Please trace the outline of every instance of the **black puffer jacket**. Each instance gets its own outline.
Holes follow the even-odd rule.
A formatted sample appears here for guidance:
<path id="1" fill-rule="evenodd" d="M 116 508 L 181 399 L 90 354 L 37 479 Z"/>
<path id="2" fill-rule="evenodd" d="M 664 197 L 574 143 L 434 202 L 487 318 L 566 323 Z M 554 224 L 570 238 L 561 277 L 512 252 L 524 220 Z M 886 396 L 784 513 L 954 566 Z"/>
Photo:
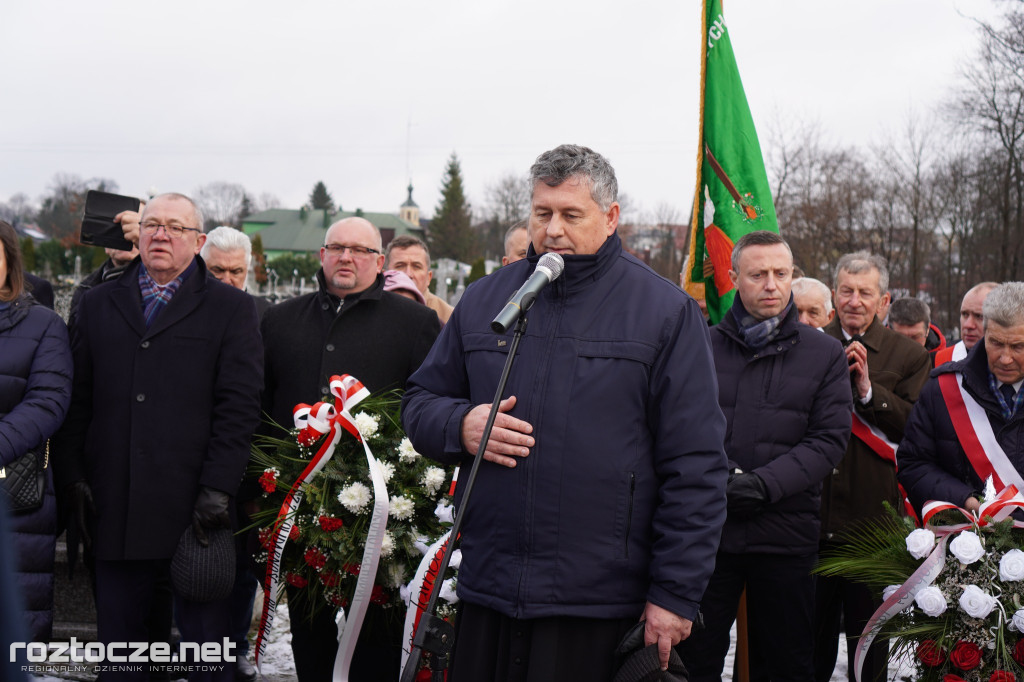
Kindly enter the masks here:
<path id="1" fill-rule="evenodd" d="M 987 414 L 996 439 L 1018 472 L 1024 472 L 1024 410 L 1018 410 L 1008 421 L 1003 417 L 1000 406 L 988 383 L 988 365 L 983 340 L 973 348 L 965 359 L 940 366 L 933 371 L 910 415 L 897 455 L 899 469 L 898 476 L 918 514 L 924 503 L 930 500 L 947 501 L 962 506 L 970 495 L 983 489 L 983 483 L 968 461 L 955 432 L 937 378 L 946 373 L 962 373 L 964 390 L 974 398 Z"/>
<path id="2" fill-rule="evenodd" d="M 719 385 L 719 403 L 729 423 L 724 446 L 731 466 L 760 475 L 766 486 L 770 503 L 764 512 L 744 521 L 727 520 L 723 533 L 721 551 L 733 553 L 754 552 L 777 554 L 805 554 L 817 551 L 820 521 L 820 496 L 822 481 L 842 459 L 850 436 L 852 404 L 848 366 L 840 342 L 798 321 L 796 306 L 792 306 L 775 340 L 759 350 L 750 349 L 744 342 L 734 316 L 730 313 L 712 330 L 711 337 Z M 734 305 L 743 308 L 737 295 Z"/>
<path id="3" fill-rule="evenodd" d="M 63 420 L 70 401 L 72 369 L 67 330 L 60 316 L 24 294 L 10 304 L 0 304 L 0 465 L 5 465 L 47 440 L 57 429 Z M 31 641 L 44 641 L 50 637 L 52 616 L 54 549 L 56 530 L 56 508 L 52 482 L 50 477 L 42 507 L 34 512 L 14 514 L 12 518 L 17 585 L 28 615 L 28 631 Z"/>

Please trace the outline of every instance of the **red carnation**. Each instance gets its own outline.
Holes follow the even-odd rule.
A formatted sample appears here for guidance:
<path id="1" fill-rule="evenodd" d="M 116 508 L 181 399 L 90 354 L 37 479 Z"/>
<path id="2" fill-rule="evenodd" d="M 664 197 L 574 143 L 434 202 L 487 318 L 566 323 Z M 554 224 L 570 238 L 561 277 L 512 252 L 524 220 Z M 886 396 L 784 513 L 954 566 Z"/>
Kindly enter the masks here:
<path id="1" fill-rule="evenodd" d="M 995 670 L 989 679 L 989 682 L 1016 682 L 1016 676 L 1011 672 L 1003 670 Z"/>
<path id="2" fill-rule="evenodd" d="M 320 573 L 320 579 L 324 586 L 329 587 L 335 587 L 340 581 L 341 577 L 339 573 L 332 571 L 329 572 L 325 571 Z"/>
<path id="3" fill-rule="evenodd" d="M 379 585 L 374 585 L 371 593 L 370 602 L 379 605 L 387 604 L 388 597 L 383 587 Z"/>
<path id="4" fill-rule="evenodd" d="M 1024 639 L 1020 639 L 1022 640 L 1018 640 L 1014 647 L 1013 651 L 1011 655 L 1014 661 L 1019 664 L 1024 665 Z"/>
<path id="5" fill-rule="evenodd" d="M 318 518 L 319 524 L 324 531 L 329 533 L 339 529 L 344 525 L 343 520 L 332 516 L 327 516 L 323 515 Z"/>
<path id="6" fill-rule="evenodd" d="M 967 682 L 963 678 L 957 675 L 951 673 L 947 673 L 943 678 L 943 682 Z"/>
<path id="7" fill-rule="evenodd" d="M 318 547 L 310 547 L 304 554 L 304 559 L 307 564 L 308 565 L 318 571 L 322 569 L 326 562 L 326 556 Z"/>
<path id="8" fill-rule="evenodd" d="M 293 524 L 289 532 L 289 540 L 294 541 L 298 540 L 301 534 L 298 524 Z"/>
<path id="9" fill-rule="evenodd" d="M 327 601 L 333 605 L 339 607 L 345 608 L 348 604 L 347 600 L 343 598 L 340 594 L 336 593 L 328 593 L 326 596 Z"/>
<path id="10" fill-rule="evenodd" d="M 977 667 L 981 661 L 981 649 L 976 644 L 963 640 L 959 640 L 955 645 L 949 655 L 950 661 L 956 668 L 967 671 Z"/>
<path id="11" fill-rule="evenodd" d="M 267 469 L 259 478 L 259 483 L 266 494 L 275 492 L 278 472 L 273 469 Z"/>
<path id="12" fill-rule="evenodd" d="M 945 662 L 947 654 L 934 640 L 923 640 L 919 646 L 916 653 L 918 658 L 925 666 L 936 667 Z"/>
<path id="13" fill-rule="evenodd" d="M 357 563 L 345 563 L 342 568 L 347 572 L 352 575 L 359 575 L 361 569 L 361 565 Z"/>
<path id="14" fill-rule="evenodd" d="M 308 580 L 304 577 L 298 574 L 294 573 L 288 573 L 286 576 L 286 582 L 290 585 L 297 588 L 305 588 L 308 584 Z"/>
<path id="15" fill-rule="evenodd" d="M 297 436 L 297 442 L 302 445 L 308 447 L 312 446 L 317 440 L 321 434 L 313 428 L 309 428 L 307 427 L 299 432 Z"/>

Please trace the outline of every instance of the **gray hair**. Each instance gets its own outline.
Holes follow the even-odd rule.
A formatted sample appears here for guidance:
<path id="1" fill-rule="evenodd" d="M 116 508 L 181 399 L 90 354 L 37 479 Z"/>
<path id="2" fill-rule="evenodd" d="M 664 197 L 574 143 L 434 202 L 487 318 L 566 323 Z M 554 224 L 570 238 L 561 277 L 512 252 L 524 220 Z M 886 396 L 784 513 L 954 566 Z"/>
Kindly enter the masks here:
<path id="1" fill-rule="evenodd" d="M 508 254 L 509 244 L 514 234 L 520 230 L 528 231 L 528 220 L 525 219 L 518 221 L 509 227 L 505 234 L 503 241 L 505 253 Z"/>
<path id="2" fill-rule="evenodd" d="M 893 301 L 889 310 L 889 322 L 898 324 L 904 326 L 909 326 L 924 323 L 926 330 L 930 324 L 930 308 L 927 303 L 919 299 L 911 297 L 903 297 Z"/>
<path id="3" fill-rule="evenodd" d="M 732 270 L 738 272 L 738 266 L 741 254 L 744 249 L 750 246 L 768 246 L 780 244 L 784 245 L 789 253 L 792 261 L 792 251 L 789 245 L 779 234 L 763 230 L 758 230 L 744 235 L 738 240 L 734 246 L 731 256 L 731 264 Z"/>
<path id="4" fill-rule="evenodd" d="M 810 277 L 803 277 L 793 280 L 791 290 L 793 295 L 808 293 L 818 293 L 821 297 L 824 304 L 826 314 L 831 313 L 833 307 L 830 288 L 821 281 Z"/>
<path id="5" fill-rule="evenodd" d="M 557 187 L 570 178 L 575 177 L 586 180 L 589 186 L 591 197 L 600 207 L 602 211 L 608 211 L 612 204 L 617 201 L 618 186 L 614 170 L 606 158 L 586 147 L 566 144 L 539 155 L 530 170 L 531 198 L 534 186 L 540 181 L 551 187 Z"/>
<path id="6" fill-rule="evenodd" d="M 844 271 L 850 274 L 859 274 L 873 270 L 877 270 L 879 277 L 879 294 L 884 295 L 889 289 L 889 274 L 886 260 L 882 257 L 866 251 L 858 251 L 842 256 L 836 266 L 834 274 L 834 284 L 838 287 L 839 272 Z"/>
<path id="7" fill-rule="evenodd" d="M 983 307 L 984 322 L 986 327 L 990 321 L 1004 327 L 1012 327 L 1024 324 L 1024 282 L 1006 282 L 993 289 L 984 300 Z"/>
<path id="8" fill-rule="evenodd" d="M 148 202 L 143 202 L 144 206 L 141 212 L 142 216 L 145 216 L 145 208 L 153 201 L 160 198 L 175 198 L 187 201 L 192 207 L 193 211 L 193 215 L 196 225 L 200 232 L 204 232 L 205 219 L 201 210 L 197 203 L 188 196 L 180 193 L 172 192 L 168 192 L 150 198 Z"/>
<path id="9" fill-rule="evenodd" d="M 251 258 L 252 246 L 250 239 L 241 231 L 229 226 L 219 226 L 209 233 L 206 241 L 201 250 L 200 254 L 205 260 L 208 256 L 210 249 L 214 248 L 226 252 L 241 250 L 245 252 L 245 257 L 247 264 Z"/>

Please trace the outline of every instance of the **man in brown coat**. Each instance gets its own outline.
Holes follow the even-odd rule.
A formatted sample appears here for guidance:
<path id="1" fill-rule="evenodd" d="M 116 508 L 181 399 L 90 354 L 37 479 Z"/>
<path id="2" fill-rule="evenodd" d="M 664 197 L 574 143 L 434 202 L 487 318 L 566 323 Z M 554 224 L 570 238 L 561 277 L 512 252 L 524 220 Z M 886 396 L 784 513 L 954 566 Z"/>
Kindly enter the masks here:
<path id="1" fill-rule="evenodd" d="M 863 251 L 844 255 L 837 264 L 834 282 L 836 317 L 823 331 L 845 344 L 853 396 L 853 433 L 842 462 L 824 482 L 822 494 L 822 553 L 827 553 L 853 524 L 883 513 L 882 501 L 902 510 L 904 501 L 896 480 L 895 449 L 902 436 L 904 425 L 930 370 L 929 356 L 922 346 L 884 327 L 876 315 L 879 301 L 888 289 L 888 270 L 884 259 Z M 817 577 L 815 616 L 816 645 L 815 656 L 816 679 L 822 682 L 830 680 L 836 661 L 841 613 L 845 623 L 851 672 L 858 636 L 881 601 L 865 587 L 841 578 Z M 863 680 L 885 680 L 888 642 L 876 640 L 865 659 Z"/>

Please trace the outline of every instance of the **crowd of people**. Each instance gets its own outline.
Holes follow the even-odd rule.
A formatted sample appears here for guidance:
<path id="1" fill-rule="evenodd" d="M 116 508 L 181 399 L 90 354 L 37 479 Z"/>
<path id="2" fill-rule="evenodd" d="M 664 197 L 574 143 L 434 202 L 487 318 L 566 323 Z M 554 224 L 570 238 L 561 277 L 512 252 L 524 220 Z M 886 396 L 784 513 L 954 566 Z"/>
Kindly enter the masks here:
<path id="1" fill-rule="evenodd" d="M 245 291 L 252 246 L 244 234 L 226 226 L 204 233 L 202 211 L 184 194 L 163 194 L 117 217 L 133 251 L 107 250 L 108 260 L 75 289 L 67 324 L 46 305 L 47 285 L 25 273 L 14 228 L 0 221 L 0 465 L 11 469 L 33 460 L 45 478 L 45 494 L 30 509 L 8 510 L 7 534 L 22 618 L 0 618 L 3 641 L 47 641 L 52 633 L 54 538 L 66 527 L 70 564 L 76 564 L 80 544 L 97 606 L 98 637 L 103 643 L 169 641 L 172 619 L 184 642 L 235 642 L 238 663 L 193 672 L 193 680 L 254 680 L 248 638 L 257 581 L 248 534 L 236 533 L 232 588 L 211 596 L 171 572 L 172 557 L 186 540 L 206 546 L 252 522 L 259 490 L 246 472 L 252 435 L 291 421 L 293 406 L 327 394 L 331 375 L 349 373 L 374 392 L 403 388 L 402 422 L 417 452 L 450 466 L 465 465 L 483 448 L 474 497 L 455 503 L 463 517 L 457 631 L 450 669 L 451 680 L 609 680 L 622 665 L 642 674 L 688 675 L 691 680 L 720 680 L 742 593 L 746 598 L 751 679 L 830 680 L 842 631 L 853 642 L 882 599 L 861 584 L 812 574 L 819 555 L 842 543 L 853 525 L 883 514 L 883 502 L 909 513 L 936 498 L 976 511 L 984 481 L 974 459 L 999 456 L 1023 472 L 1024 283 L 980 283 L 964 294 L 958 342 L 948 343 L 918 298 L 890 300 L 887 264 L 868 251 L 845 254 L 834 269 L 832 285 L 799 276 L 784 237 L 760 230 L 736 241 L 727 275 L 737 294 L 726 317 L 710 327 L 697 302 L 627 252 L 617 234 L 619 208 L 614 168 L 586 146 L 564 145 L 540 155 L 530 170 L 531 214 L 506 234 L 503 267 L 469 287 L 455 308 L 431 292 L 430 252 L 423 240 L 403 235 L 384 245 L 379 229 L 362 217 L 345 218 L 325 230 L 315 291 L 273 305 Z M 311 610 L 306 592 L 287 587 L 296 674 L 301 682 L 331 680 L 338 637 L 333 613 Z M 490 323 L 548 252 L 561 255 L 565 270 L 536 297 L 489 439 L 484 428 L 511 344 Z M 397 680 L 404 641 L 395 621 L 369 607 L 349 680 Z M 940 385 L 951 380 L 986 413 L 1002 452 L 965 455 Z M 878 639 L 865 658 L 865 679 L 885 679 L 889 646 Z M 159 671 L 143 667 L 102 672 L 101 679 L 155 679 Z"/>

